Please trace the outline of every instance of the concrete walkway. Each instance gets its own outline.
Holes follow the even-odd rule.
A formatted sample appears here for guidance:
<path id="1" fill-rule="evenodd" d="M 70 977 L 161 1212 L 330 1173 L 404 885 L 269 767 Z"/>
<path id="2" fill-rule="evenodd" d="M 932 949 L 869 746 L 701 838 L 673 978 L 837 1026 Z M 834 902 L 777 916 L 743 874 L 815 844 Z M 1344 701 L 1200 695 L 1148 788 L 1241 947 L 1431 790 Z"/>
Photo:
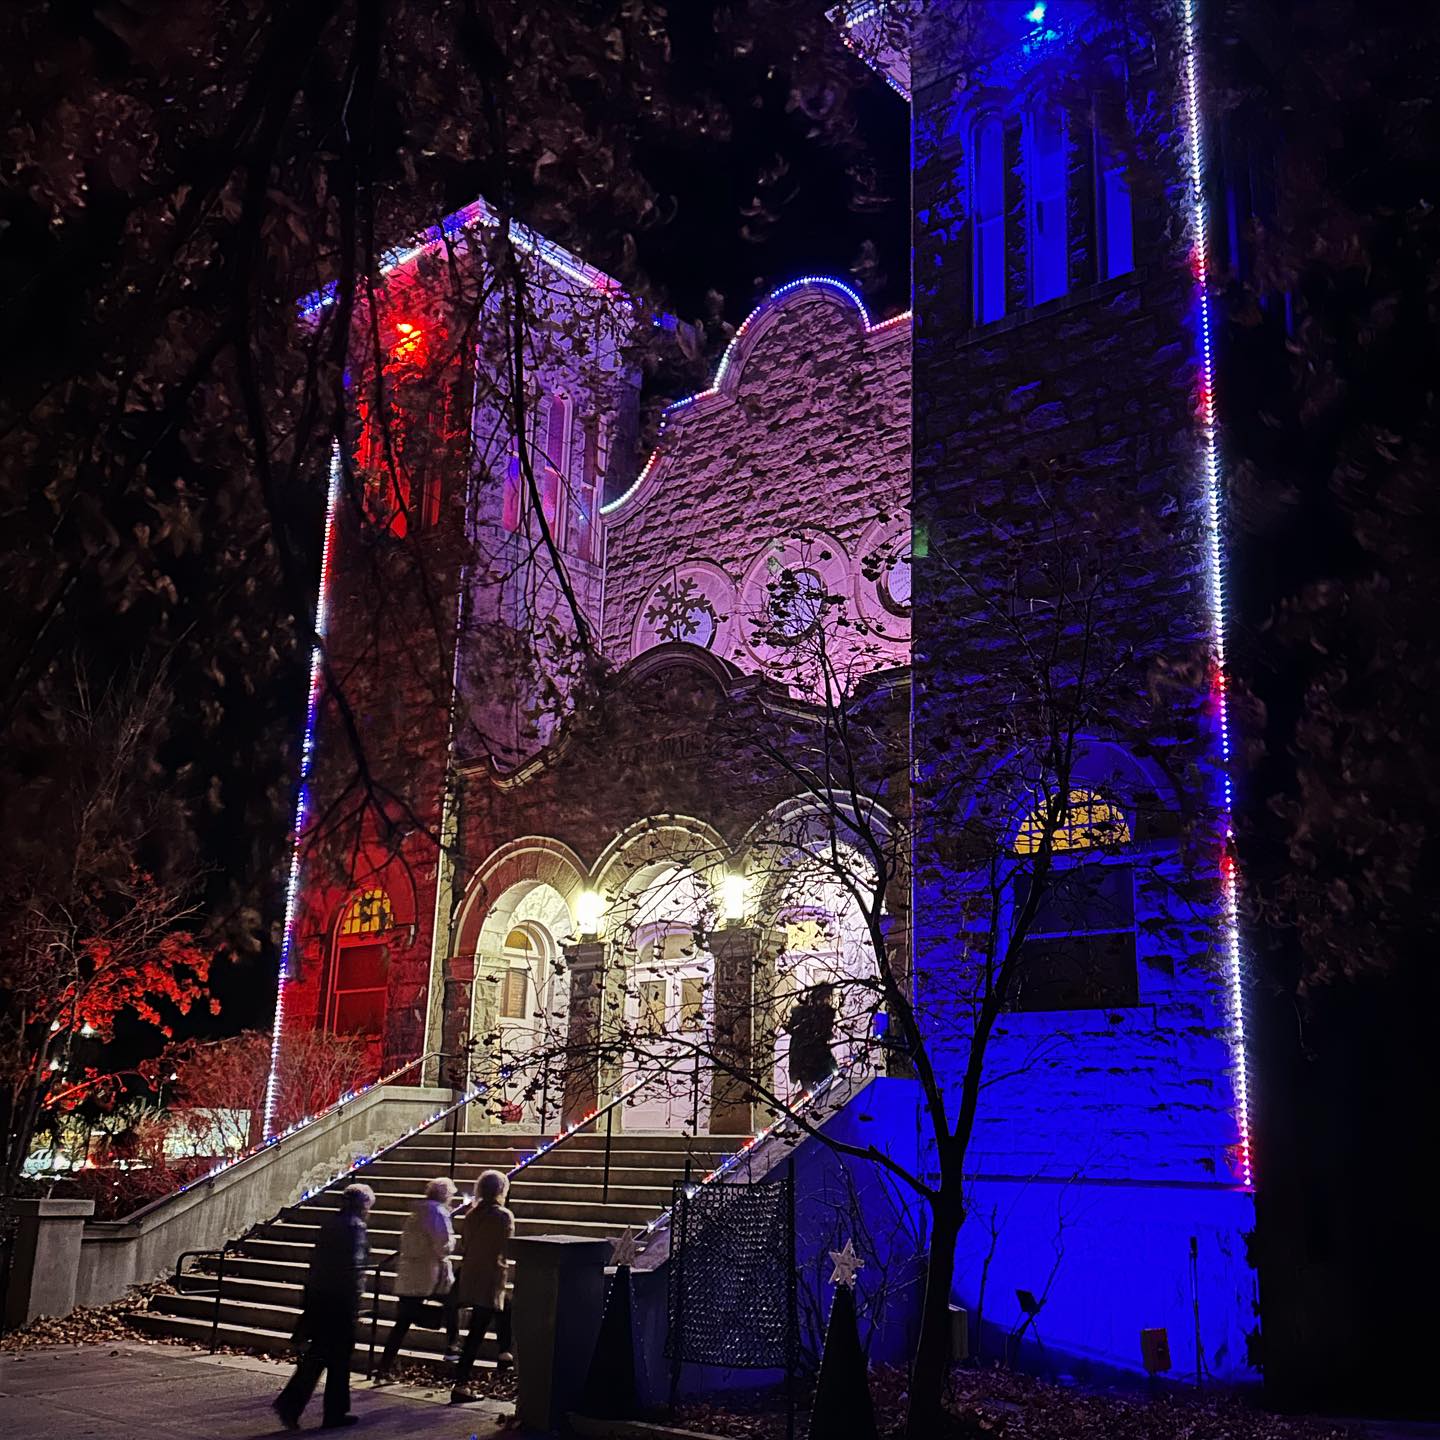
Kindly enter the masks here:
<path id="1" fill-rule="evenodd" d="M 117 1342 L 77 1347 L 34 1349 L 0 1355 L 0 1435 L 23 1440 L 195 1440 L 226 1440 L 283 1434 L 270 1405 L 292 1368 L 245 1356 L 216 1355 L 175 1346 Z M 487 1440 L 496 1435 L 514 1407 L 499 1401 L 460 1407 L 449 1406 L 447 1391 L 398 1385 L 377 1390 L 357 1377 L 352 1387 L 352 1409 L 361 1422 L 346 1432 L 362 1440 L 391 1440 L 420 1436 L 444 1440 Z M 320 1398 L 317 1393 L 301 1422 L 305 1430 L 320 1428 Z"/>

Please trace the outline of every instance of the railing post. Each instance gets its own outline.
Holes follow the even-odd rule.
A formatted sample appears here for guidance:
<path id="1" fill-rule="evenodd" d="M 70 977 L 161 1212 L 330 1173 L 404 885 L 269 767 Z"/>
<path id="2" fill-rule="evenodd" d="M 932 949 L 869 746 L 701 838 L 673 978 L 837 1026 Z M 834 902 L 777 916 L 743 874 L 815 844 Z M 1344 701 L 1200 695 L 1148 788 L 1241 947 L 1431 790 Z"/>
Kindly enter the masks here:
<path id="1" fill-rule="evenodd" d="M 218 1341 L 218 1329 L 225 1272 L 225 1263 L 229 1244 L 221 1246 L 218 1262 L 215 1299 L 212 1316 L 212 1327 L 209 1351 L 212 1355 L 216 1352 Z"/>
<path id="2" fill-rule="evenodd" d="M 613 1105 L 607 1108 L 602 1191 L 602 1204 L 607 1204 L 610 1181 L 614 1109 Z"/>
<path id="3" fill-rule="evenodd" d="M 368 1358 L 365 1374 L 367 1379 L 373 1375 L 375 1349 L 378 1325 L 379 1293 L 381 1268 L 383 1261 L 375 1263 L 373 1274 L 371 1317 Z"/>
<path id="4" fill-rule="evenodd" d="M 787 1299 L 786 1432 L 787 1440 L 794 1440 L 796 1411 L 795 1373 L 798 1365 L 799 1322 L 798 1317 L 798 1277 L 795 1161 L 793 1153 L 787 1158 L 786 1175 L 787 1237 Z"/>

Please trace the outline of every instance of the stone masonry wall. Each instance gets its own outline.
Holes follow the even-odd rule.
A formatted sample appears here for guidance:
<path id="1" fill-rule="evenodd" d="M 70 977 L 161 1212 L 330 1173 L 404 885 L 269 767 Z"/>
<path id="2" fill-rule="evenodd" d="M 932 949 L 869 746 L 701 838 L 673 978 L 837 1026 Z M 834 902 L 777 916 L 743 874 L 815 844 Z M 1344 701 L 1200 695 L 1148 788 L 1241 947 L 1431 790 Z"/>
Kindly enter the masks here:
<path id="1" fill-rule="evenodd" d="M 1133 134 L 1134 271 L 1096 283 L 1088 113 L 1070 89 L 1069 292 L 1032 308 L 1024 295 L 1025 198 L 1022 173 L 1006 176 L 1007 315 L 978 328 L 972 320 L 967 138 L 979 105 L 1001 110 L 1010 166 L 1021 158 L 1022 93 L 1064 71 L 1063 31 L 1021 36 L 1006 61 L 979 62 L 951 7 L 929 7 L 917 50 L 916 159 L 915 518 L 929 551 L 915 566 L 916 765 L 924 776 L 982 768 L 946 746 L 957 696 L 974 714 L 994 713 L 998 734 L 1014 719 L 1015 695 L 1000 692 L 1016 668 L 1003 640 L 1027 631 L 989 622 L 987 603 L 1016 609 L 1028 600 L 1023 505 L 1036 494 L 1062 495 L 1078 518 L 1072 549 L 1118 575 L 1104 590 L 1095 629 L 1107 657 L 1123 657 L 1124 722 L 1145 735 L 1138 760 L 1170 783 L 1168 821 L 1135 846 L 1137 1006 L 1003 1015 L 990 1047 L 970 1158 L 971 1213 L 956 1262 L 956 1298 L 972 1310 L 987 1295 L 985 1320 L 1002 1334 L 1023 1319 L 1013 1298 L 1019 1286 L 1042 1298 L 1036 1332 L 1071 1365 L 1139 1369 L 1139 1328 L 1165 1325 L 1178 1354 L 1202 1352 L 1211 1376 L 1246 1379 L 1255 1294 L 1242 1235 L 1254 1221 L 1250 1197 L 1239 1190 L 1235 1079 L 1213 827 L 1216 740 L 1203 655 L 1208 625 L 1202 460 L 1196 416 L 1198 367 L 1177 8 L 1153 5 L 1129 17 L 1149 40 L 1122 44 L 1125 107 Z M 934 835 L 918 858 L 916 965 L 938 976 L 957 945 L 959 903 L 973 884 Z M 963 1012 L 936 1027 L 936 1048 L 953 1093 L 969 1048 Z M 988 557 L 997 531 L 1019 536 L 1011 557 L 1021 581 L 1004 594 Z"/>
<path id="2" fill-rule="evenodd" d="M 909 322 L 903 318 L 870 328 L 854 297 L 836 285 L 809 282 L 766 301 L 736 337 L 715 388 L 672 411 L 658 450 L 636 484 L 607 510 L 607 561 L 604 645 L 618 663 L 658 641 L 642 615 L 657 586 L 688 575 L 712 604 L 720 622 L 710 648 L 747 671 L 763 667 L 765 656 L 751 647 L 754 617 L 765 605 L 763 561 L 767 551 L 821 569 L 833 593 L 850 593 L 861 623 L 868 620 L 877 663 L 905 663 L 908 620 L 876 604 L 875 584 L 860 574 L 859 559 L 879 543 L 902 535 L 908 555 L 909 409 Z M 814 529 L 839 544 L 836 567 L 818 545 L 809 557 L 785 546 L 803 530 Z"/>
<path id="3" fill-rule="evenodd" d="M 1139 159 L 1133 169 L 1136 270 L 979 327 L 972 325 L 966 205 L 968 84 L 933 68 L 917 100 L 916 518 L 929 537 L 930 558 L 916 565 L 917 747 L 921 764 L 948 764 L 939 736 L 958 692 L 977 710 L 1008 703 L 988 686 L 1005 668 L 987 648 L 1001 631 L 982 625 L 987 596 L 955 578 L 986 575 L 985 547 L 999 528 L 1013 530 L 1027 491 L 1017 476 L 1064 471 L 1075 510 L 1103 522 L 1091 552 L 1124 557 L 1124 574 L 1106 591 L 1097 631 L 1110 640 L 1133 631 L 1138 645 L 1127 658 L 1152 760 L 1193 790 L 1212 784 L 1206 758 L 1187 737 L 1195 699 L 1175 701 L 1176 718 L 1145 698 L 1154 663 L 1204 641 L 1206 584 L 1195 405 L 1197 362 L 1177 95 L 1174 35 L 1162 29 L 1156 58 L 1132 75 L 1131 116 Z M 1236 1140 L 1214 904 L 1202 907 L 1179 953 L 1146 937 L 1146 922 L 1165 918 L 1164 874 L 1180 864 L 1152 845 L 1147 899 L 1136 897 L 1142 1004 L 1135 1009 L 1007 1016 L 992 1059 L 1001 1074 L 1049 1037 L 1046 1059 L 988 1095 L 975 1142 L 988 1170 L 1023 1172 L 1076 1165 L 1083 1151 L 1102 1174 L 1229 1178 L 1224 1153 Z M 939 877 L 918 908 L 917 952 L 937 960 L 956 933 Z M 1038 1092 L 1045 1096 L 1046 1120 L 1037 1127 L 1033 1105 Z"/>

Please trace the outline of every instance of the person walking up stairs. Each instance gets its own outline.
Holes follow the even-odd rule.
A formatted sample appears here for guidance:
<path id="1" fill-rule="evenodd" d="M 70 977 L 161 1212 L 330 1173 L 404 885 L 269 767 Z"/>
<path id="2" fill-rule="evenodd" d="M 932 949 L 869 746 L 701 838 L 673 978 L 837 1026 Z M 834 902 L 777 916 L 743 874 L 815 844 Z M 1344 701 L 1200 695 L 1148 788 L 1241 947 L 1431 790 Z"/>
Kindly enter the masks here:
<path id="1" fill-rule="evenodd" d="M 485 1170 L 478 1179 L 477 1200 L 464 1221 L 464 1251 L 457 1289 L 457 1306 L 470 1309 L 470 1320 L 451 1398 L 452 1404 L 470 1403 L 479 1398 L 468 1386 L 479 1349 L 492 1320 L 498 1319 L 504 1306 L 509 1250 L 515 1231 L 515 1216 L 503 1205 L 508 1191 L 507 1176 L 496 1170 Z"/>
<path id="2" fill-rule="evenodd" d="M 456 1241 L 450 1213 L 457 1186 L 450 1177 L 437 1177 L 429 1182 L 423 1199 L 415 1203 L 403 1227 L 396 1262 L 397 1314 L 378 1368 L 377 1379 L 391 1379 L 400 1348 L 413 1324 L 425 1324 L 427 1301 L 438 1300 L 443 1308 L 448 1355 L 458 1349 L 459 1316 L 453 1292 L 452 1254 Z"/>

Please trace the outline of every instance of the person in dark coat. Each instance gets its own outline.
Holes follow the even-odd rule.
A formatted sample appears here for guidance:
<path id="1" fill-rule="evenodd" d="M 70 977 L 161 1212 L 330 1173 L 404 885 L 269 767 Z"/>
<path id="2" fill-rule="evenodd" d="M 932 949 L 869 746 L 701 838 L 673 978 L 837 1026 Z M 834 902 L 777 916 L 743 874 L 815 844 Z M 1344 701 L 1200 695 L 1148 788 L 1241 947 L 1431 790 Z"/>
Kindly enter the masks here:
<path id="1" fill-rule="evenodd" d="M 452 1392 L 452 1403 L 469 1403 L 478 1398 L 469 1388 L 469 1379 L 482 1342 L 493 1319 L 500 1322 L 499 1334 L 502 1351 L 507 1347 L 503 1323 L 509 1252 L 514 1233 L 514 1215 L 504 1204 L 509 1185 L 505 1174 L 489 1169 L 479 1176 L 476 1201 L 463 1223 L 463 1258 L 455 1289 L 457 1306 L 471 1309 L 470 1321 Z"/>
<path id="2" fill-rule="evenodd" d="M 832 1046 L 836 1016 L 832 984 L 822 982 L 811 987 L 792 1010 L 785 1027 L 790 1036 L 788 1067 L 791 1083 L 811 1091 L 837 1068 Z"/>
<path id="3" fill-rule="evenodd" d="M 354 1183 L 343 1190 L 339 1210 L 322 1222 L 308 1271 L 304 1295 L 304 1307 L 295 1337 L 308 1343 L 294 1373 L 273 1405 L 285 1428 L 298 1430 L 300 1417 L 324 1370 L 326 1377 L 323 1406 L 323 1428 L 337 1428 L 356 1423 L 357 1417 L 350 1413 L 350 1368 L 369 1257 L 366 1218 L 376 1199 L 370 1187 Z"/>

